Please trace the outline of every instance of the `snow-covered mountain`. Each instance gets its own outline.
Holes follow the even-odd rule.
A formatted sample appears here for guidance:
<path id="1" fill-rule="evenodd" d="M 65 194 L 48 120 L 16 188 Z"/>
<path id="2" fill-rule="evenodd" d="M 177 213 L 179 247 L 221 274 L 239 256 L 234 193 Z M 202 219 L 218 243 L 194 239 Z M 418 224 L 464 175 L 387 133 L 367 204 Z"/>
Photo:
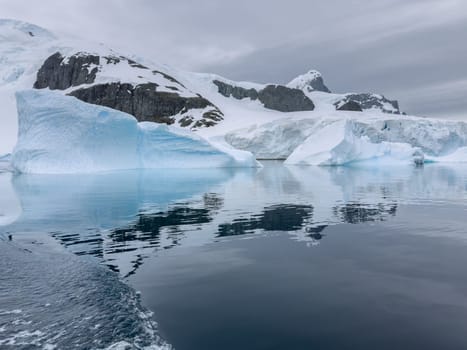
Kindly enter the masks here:
<path id="1" fill-rule="evenodd" d="M 315 70 L 310 71 L 297 77 L 288 83 L 287 87 L 299 89 L 307 93 L 315 91 L 319 91 L 328 93 L 332 93 L 329 89 L 325 84 L 321 73 Z"/>
<path id="2" fill-rule="evenodd" d="M 288 159 L 288 163 L 325 164 L 342 164 L 347 162 L 376 158 L 393 153 L 395 159 L 418 161 L 422 159 L 441 160 L 462 158 L 467 142 L 465 123 L 441 121 L 412 117 L 401 114 L 398 103 L 381 95 L 372 93 L 332 93 L 319 72 L 313 70 L 293 79 L 287 84 L 260 84 L 248 82 L 236 82 L 214 74 L 187 72 L 149 60 L 117 52 L 106 46 L 58 36 L 32 24 L 10 20 L 0 20 L 0 100 L 4 125 L 0 130 L 0 154 L 10 153 L 16 143 L 17 119 L 15 92 L 31 88 L 54 90 L 60 94 L 73 96 L 84 102 L 111 108 L 134 116 L 138 122 L 155 122 L 186 128 L 205 138 L 224 139 L 234 147 L 251 152 L 258 158 Z M 418 132 L 407 133 L 405 127 Z M 440 142 L 447 145 L 438 150 Z M 335 140 L 326 143 L 322 140 Z"/>
<path id="3" fill-rule="evenodd" d="M 18 90 L 30 88 L 61 90 L 66 94 L 74 96 L 85 102 L 106 106 L 134 115 L 140 121 L 152 121 L 197 129 L 223 124 L 223 120 L 238 117 L 228 113 L 232 98 L 239 100 L 238 108 L 250 110 L 253 104 L 259 111 L 267 113 L 271 110 L 283 112 L 313 111 L 316 104 L 326 104 L 344 99 L 344 95 L 327 96 L 324 100 L 320 95 L 313 95 L 314 91 L 330 92 L 319 73 L 312 71 L 295 79 L 287 85 L 234 82 L 222 77 L 209 74 L 197 74 L 181 71 L 143 59 L 138 60 L 130 55 L 123 55 L 105 46 L 57 36 L 46 30 L 32 24 L 13 20 L 0 20 L 0 96 L 2 105 L 6 106 L 4 117 L 13 125 L 16 117 L 13 92 Z M 6 130 L 1 137 L 8 140 L 2 143 L 0 153 L 12 150 L 16 130 Z M 364 108 L 379 108 L 378 106 L 365 104 Z"/>

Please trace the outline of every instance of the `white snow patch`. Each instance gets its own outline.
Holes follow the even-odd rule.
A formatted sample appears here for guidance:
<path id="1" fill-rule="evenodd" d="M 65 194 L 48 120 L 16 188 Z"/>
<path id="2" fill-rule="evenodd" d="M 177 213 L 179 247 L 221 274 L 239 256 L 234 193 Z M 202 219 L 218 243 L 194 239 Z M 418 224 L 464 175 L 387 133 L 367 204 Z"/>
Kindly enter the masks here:
<path id="1" fill-rule="evenodd" d="M 310 84 L 311 83 L 315 80 L 322 77 L 321 73 L 315 70 L 310 70 L 310 71 L 295 78 L 286 85 L 287 87 L 292 88 L 303 90 L 304 92 L 308 91 L 309 92 L 313 91 L 313 89 Z"/>

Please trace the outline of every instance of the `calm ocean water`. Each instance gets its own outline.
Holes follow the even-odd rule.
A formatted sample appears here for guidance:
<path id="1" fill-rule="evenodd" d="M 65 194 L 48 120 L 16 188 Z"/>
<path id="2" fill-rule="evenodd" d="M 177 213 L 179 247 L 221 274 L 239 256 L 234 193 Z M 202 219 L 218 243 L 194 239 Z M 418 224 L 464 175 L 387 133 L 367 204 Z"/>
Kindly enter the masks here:
<path id="1" fill-rule="evenodd" d="M 161 338 L 178 349 L 456 349 L 467 347 L 467 195 L 467 167 L 431 165 L 423 167 L 288 167 L 279 162 L 264 162 L 263 169 L 229 169 L 134 171 L 89 175 L 13 175 L 8 172 L 0 173 L 0 274 L 0 344 L 28 348 L 67 348 L 86 349 L 129 346 L 136 348 L 168 346 Z"/>

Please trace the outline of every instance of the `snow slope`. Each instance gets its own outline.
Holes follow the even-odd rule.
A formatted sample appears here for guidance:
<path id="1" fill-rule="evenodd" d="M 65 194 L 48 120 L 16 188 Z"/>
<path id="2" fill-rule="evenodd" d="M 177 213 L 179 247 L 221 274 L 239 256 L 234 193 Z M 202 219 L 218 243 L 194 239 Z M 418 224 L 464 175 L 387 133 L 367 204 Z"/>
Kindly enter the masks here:
<path id="1" fill-rule="evenodd" d="M 11 152 L 16 142 L 17 134 L 17 118 L 14 93 L 18 90 L 32 87 L 37 71 L 42 63 L 52 52 L 56 44 L 56 39 L 53 34 L 40 27 L 27 23 L 11 20 L 0 19 L 0 105 L 2 106 L 0 114 L 0 119 L 2 127 L 0 127 L 0 155 Z"/>
<path id="2" fill-rule="evenodd" d="M 219 89 L 214 82 L 219 81 L 234 86 L 249 89 L 260 90 L 271 84 L 261 84 L 246 82 L 236 82 L 214 74 L 200 73 L 178 72 L 177 79 L 190 89 L 198 91 L 223 111 L 225 117 L 223 121 L 214 127 L 197 130 L 196 132 L 206 137 L 227 135 L 226 140 L 235 147 L 243 148 L 239 139 L 235 140 L 228 135 L 232 133 L 238 136 L 243 132 L 250 133 L 259 128 L 264 129 L 268 127 L 273 127 L 272 132 L 278 133 L 278 127 L 285 122 L 279 120 L 291 119 L 300 122 L 296 127 L 297 132 L 306 134 L 307 130 L 315 120 L 324 118 L 328 119 L 365 118 L 371 117 L 384 119 L 389 117 L 387 113 L 396 113 L 392 105 L 387 103 L 382 95 L 372 94 L 360 94 L 359 97 L 370 95 L 374 102 L 381 103 L 382 108 L 374 107 L 358 113 L 347 111 L 337 111 L 336 106 L 339 102 L 344 101 L 354 94 L 339 94 L 322 91 L 310 88 L 310 81 L 311 86 L 315 86 L 316 79 L 322 79 L 322 75 L 318 72 L 313 70 L 292 80 L 286 87 L 301 89 L 311 99 L 315 106 L 314 111 L 294 112 L 285 113 L 267 109 L 257 100 L 246 98 L 239 100 L 232 97 L 226 97 L 219 93 Z M 268 141 L 266 137 L 263 141 L 268 142 L 261 147 L 264 151 L 257 157 L 280 159 L 285 157 L 273 150 L 268 152 L 268 148 L 283 147 L 279 143 L 275 144 L 273 139 Z M 406 115 L 393 114 L 391 118 L 397 119 Z M 248 142 L 247 140 L 250 136 L 246 135 L 243 141 Z M 298 141 L 293 139 L 291 142 L 296 145 Z M 255 149 L 247 148 L 255 153 Z M 282 135 L 286 140 L 289 136 Z"/>
<path id="3" fill-rule="evenodd" d="M 17 93 L 19 124 L 18 142 L 12 155 L 12 165 L 16 171 L 27 173 L 82 173 L 126 169 L 149 168 L 176 168 L 229 167 L 254 167 L 258 164 L 250 153 L 236 150 L 223 144 L 216 145 L 186 130 L 154 123 L 138 123 L 135 118 L 125 113 L 108 108 L 84 103 L 73 97 L 64 96 L 60 93 L 41 90 L 28 90 Z"/>

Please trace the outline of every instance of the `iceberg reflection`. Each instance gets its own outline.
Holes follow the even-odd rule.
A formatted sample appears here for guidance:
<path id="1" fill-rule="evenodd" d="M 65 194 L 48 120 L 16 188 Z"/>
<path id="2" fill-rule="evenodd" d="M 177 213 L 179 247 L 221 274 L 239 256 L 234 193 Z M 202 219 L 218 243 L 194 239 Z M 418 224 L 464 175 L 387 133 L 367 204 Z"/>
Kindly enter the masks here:
<path id="1" fill-rule="evenodd" d="M 447 201 L 464 202 L 467 198 L 467 168 L 431 165 L 420 168 L 412 167 L 373 168 L 369 167 L 344 167 L 334 168 L 285 166 L 280 162 L 266 162 L 263 169 L 226 169 L 135 171 L 87 175 L 22 175 L 0 174 L 0 185 L 3 192 L 19 200 L 8 221 L 3 217 L 6 232 L 48 232 L 75 254 L 97 256 L 113 269 L 125 275 L 133 274 L 147 257 L 160 250 L 183 246 L 198 246 L 229 237 L 274 232 L 286 232 L 294 238 L 314 246 L 325 236 L 326 226 L 344 223 L 355 224 L 388 220 L 397 215 L 401 204 L 443 203 Z"/>

